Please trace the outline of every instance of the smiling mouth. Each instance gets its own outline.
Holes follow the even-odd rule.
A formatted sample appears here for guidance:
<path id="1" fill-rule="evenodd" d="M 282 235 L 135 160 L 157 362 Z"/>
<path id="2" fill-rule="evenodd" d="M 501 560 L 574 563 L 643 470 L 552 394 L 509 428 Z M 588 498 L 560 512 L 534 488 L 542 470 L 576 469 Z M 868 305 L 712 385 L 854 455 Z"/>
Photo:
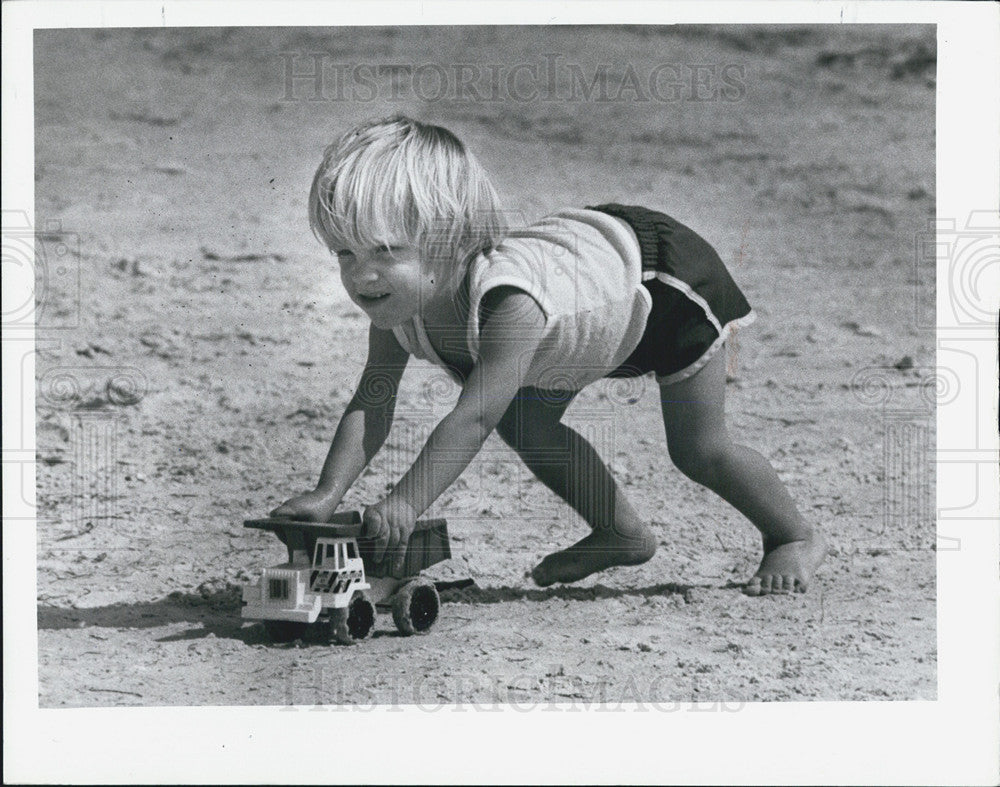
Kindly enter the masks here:
<path id="1" fill-rule="evenodd" d="M 389 295 L 389 293 L 385 293 L 378 295 L 367 295 L 359 293 L 356 295 L 363 304 L 374 304 L 386 299 Z"/>

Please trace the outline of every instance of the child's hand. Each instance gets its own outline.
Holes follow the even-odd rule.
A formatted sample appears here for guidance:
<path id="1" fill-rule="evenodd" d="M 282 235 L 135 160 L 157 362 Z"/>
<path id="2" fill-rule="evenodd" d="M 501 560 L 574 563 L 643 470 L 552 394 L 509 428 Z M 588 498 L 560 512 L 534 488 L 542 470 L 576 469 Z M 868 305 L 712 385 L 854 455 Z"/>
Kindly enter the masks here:
<path id="1" fill-rule="evenodd" d="M 330 520 L 340 500 L 319 490 L 315 490 L 289 499 L 270 513 L 271 517 L 313 522 L 326 522 Z"/>
<path id="2" fill-rule="evenodd" d="M 363 519 L 363 535 L 375 539 L 374 562 L 378 565 L 385 559 L 387 565 L 382 568 L 396 578 L 402 578 L 407 547 L 416 522 L 416 513 L 408 503 L 387 498 L 364 510 Z"/>

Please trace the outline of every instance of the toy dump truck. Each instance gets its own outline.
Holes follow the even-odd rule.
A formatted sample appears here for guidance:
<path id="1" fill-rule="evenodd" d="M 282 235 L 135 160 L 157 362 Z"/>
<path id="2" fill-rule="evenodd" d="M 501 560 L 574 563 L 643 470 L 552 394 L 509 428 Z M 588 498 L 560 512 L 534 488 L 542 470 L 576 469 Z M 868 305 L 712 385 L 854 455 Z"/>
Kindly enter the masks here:
<path id="1" fill-rule="evenodd" d="M 357 511 L 336 514 L 327 524 L 279 519 L 257 519 L 244 521 L 245 527 L 272 531 L 284 542 L 288 552 L 288 562 L 264 569 L 260 582 L 243 587 L 243 619 L 262 621 L 272 641 L 286 642 L 301 638 L 317 624 L 327 639 L 340 644 L 350 644 L 366 638 L 374 628 L 377 607 L 391 610 L 396 627 L 404 635 L 421 634 L 429 631 L 439 615 L 440 600 L 434 583 L 419 576 L 421 570 L 451 557 L 445 519 L 419 520 L 408 544 L 402 580 L 388 575 L 374 561 L 374 540 L 360 537 L 363 521 Z"/>

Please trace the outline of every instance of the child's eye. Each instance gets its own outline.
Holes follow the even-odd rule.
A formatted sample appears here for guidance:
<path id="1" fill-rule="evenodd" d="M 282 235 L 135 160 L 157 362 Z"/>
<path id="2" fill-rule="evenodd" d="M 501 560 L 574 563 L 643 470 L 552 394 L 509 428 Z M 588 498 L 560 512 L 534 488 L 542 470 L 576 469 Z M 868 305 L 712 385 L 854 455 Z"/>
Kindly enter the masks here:
<path id="1" fill-rule="evenodd" d="M 338 250 L 334 252 L 337 257 L 340 258 L 344 257 L 353 256 L 353 253 L 349 250 L 343 249 L 345 250 Z"/>

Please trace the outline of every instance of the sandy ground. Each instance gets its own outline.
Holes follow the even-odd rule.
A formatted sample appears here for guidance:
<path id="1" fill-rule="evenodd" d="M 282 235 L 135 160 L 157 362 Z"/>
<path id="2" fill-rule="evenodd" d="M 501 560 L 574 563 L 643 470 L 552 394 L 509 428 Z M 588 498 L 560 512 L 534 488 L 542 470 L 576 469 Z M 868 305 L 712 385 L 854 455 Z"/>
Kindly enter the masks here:
<path id="1" fill-rule="evenodd" d="M 46 31 L 36 34 L 36 216 L 49 277 L 40 283 L 37 368 L 39 701 L 43 707 L 303 703 L 579 702 L 930 699 L 936 696 L 935 549 L 933 518 L 933 334 L 920 309 L 933 301 L 933 268 L 915 259 L 915 240 L 934 212 L 934 38 L 930 28 L 492 29 L 381 31 Z M 729 409 L 732 431 L 771 459 L 806 515 L 825 531 L 835 550 L 806 597 L 749 599 L 737 590 L 761 558 L 756 532 L 740 515 L 680 475 L 668 462 L 653 381 L 599 383 L 579 396 L 567 419 L 590 434 L 660 538 L 658 555 L 644 566 L 606 572 L 573 586 L 537 590 L 523 574 L 544 555 L 585 533 L 495 437 L 431 512 L 448 518 L 454 557 L 428 572 L 435 580 L 475 579 L 475 587 L 446 593 L 440 622 L 426 638 L 401 638 L 383 616 L 373 639 L 355 648 L 268 644 L 261 627 L 239 619 L 239 586 L 284 554 L 278 540 L 240 525 L 313 483 L 362 362 L 366 320 L 339 289 L 336 267 L 308 234 L 304 199 L 322 147 L 350 122 L 399 110 L 448 124 L 481 156 L 512 212 L 528 221 L 563 206 L 613 201 L 657 206 L 696 229 L 717 247 L 759 314 L 730 351 Z M 561 53 L 558 100 L 386 97 L 389 81 L 378 82 L 379 100 L 314 100 L 310 81 L 285 82 L 287 57 L 301 73 L 317 51 L 334 63 L 545 64 L 544 54 Z M 395 433 L 344 503 L 354 508 L 373 500 L 403 471 L 458 390 L 431 367 L 415 361 L 404 378 Z M 642 81 L 662 62 L 681 68 L 682 95 L 675 100 L 570 100 L 570 66 L 591 78 L 600 63 L 611 63 L 612 85 L 632 68 Z M 704 101 L 690 100 L 687 64 L 714 64 Z M 736 90 L 719 81 L 725 64 L 739 66 Z"/>

